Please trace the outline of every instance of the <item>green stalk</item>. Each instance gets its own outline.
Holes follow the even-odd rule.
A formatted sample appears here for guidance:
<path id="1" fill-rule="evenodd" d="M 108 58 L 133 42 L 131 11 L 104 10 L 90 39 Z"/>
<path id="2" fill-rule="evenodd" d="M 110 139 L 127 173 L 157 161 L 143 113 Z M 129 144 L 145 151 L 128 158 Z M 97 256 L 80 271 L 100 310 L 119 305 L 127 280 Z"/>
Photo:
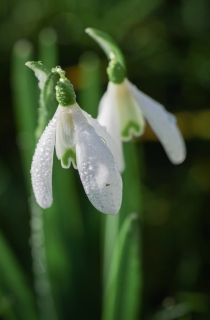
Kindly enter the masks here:
<path id="1" fill-rule="evenodd" d="M 138 215 L 134 213 L 127 216 L 120 230 L 114 249 L 113 257 L 111 263 L 110 270 L 105 291 L 102 315 L 102 320 L 112 320 L 117 319 L 124 320 L 128 319 L 133 320 L 138 318 L 139 291 L 140 277 L 139 238 Z"/>
<path id="2" fill-rule="evenodd" d="M 136 214 L 141 220 L 142 210 L 141 185 L 141 176 L 139 166 L 140 168 L 142 162 L 136 151 L 136 145 L 132 142 L 125 144 L 124 145 L 124 152 L 126 167 L 125 171 L 122 176 L 123 180 L 123 199 L 121 209 L 117 216 L 113 217 L 109 216 L 106 217 L 105 235 L 104 242 L 104 285 L 105 291 L 102 320 L 109 319 L 117 319 L 122 320 L 126 319 L 125 314 L 130 319 L 136 320 L 141 306 L 141 293 L 143 274 L 142 276 L 141 261 L 141 237 L 139 233 L 135 250 L 131 240 L 127 240 L 126 245 L 130 246 L 132 253 L 127 254 L 128 263 L 123 263 L 123 271 L 119 269 L 118 264 L 115 266 L 118 254 L 115 248 L 116 240 L 120 231 L 120 234 L 130 212 L 136 212 Z M 117 281 L 119 275 L 116 275 L 112 287 L 112 293 L 107 295 L 107 286 L 109 286 L 110 277 L 113 272 L 113 268 L 118 268 L 123 275 L 121 282 Z M 129 283 L 131 284 L 130 289 L 124 291 L 122 296 L 122 287 L 127 287 Z M 138 261 L 138 267 L 134 268 L 131 266 L 135 265 L 136 261 Z M 119 311 L 121 307 L 124 312 Z M 125 248 L 121 250 L 127 250 Z"/>

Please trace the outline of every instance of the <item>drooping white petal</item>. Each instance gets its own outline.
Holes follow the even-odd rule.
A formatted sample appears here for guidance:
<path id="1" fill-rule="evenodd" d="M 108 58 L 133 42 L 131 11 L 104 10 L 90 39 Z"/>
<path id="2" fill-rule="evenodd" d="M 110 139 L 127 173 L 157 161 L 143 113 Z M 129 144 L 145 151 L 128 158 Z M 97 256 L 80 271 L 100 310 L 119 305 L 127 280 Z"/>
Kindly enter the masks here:
<path id="1" fill-rule="evenodd" d="M 113 155 L 118 166 L 120 172 L 123 172 L 124 170 L 124 160 L 122 156 L 122 148 L 119 149 L 119 144 L 117 147 L 117 145 L 113 139 L 107 131 L 105 127 L 101 126 L 97 120 L 92 118 L 92 117 L 83 110 L 82 111 L 86 118 L 89 124 L 94 127 L 94 128 L 96 132 L 105 142 Z M 121 147 L 121 142 L 120 145 Z"/>
<path id="2" fill-rule="evenodd" d="M 53 200 L 52 195 L 52 174 L 53 156 L 55 141 L 55 136 L 56 126 L 58 111 L 57 111 L 52 119 L 44 131 L 40 139 L 37 144 L 32 163 L 31 170 L 32 185 L 36 200 L 39 205 L 43 208 L 47 208 L 51 206 Z"/>
<path id="3" fill-rule="evenodd" d="M 71 109 L 71 113 L 75 129 L 75 136 L 76 154 L 78 171 L 86 193 L 92 204 L 100 211 L 107 214 L 117 214 L 120 208 L 122 199 L 122 180 L 116 163 L 112 154 L 107 146 L 95 131 L 95 130 L 87 121 L 78 105 L 76 103 Z"/>
<path id="4" fill-rule="evenodd" d="M 120 131 L 119 118 L 117 107 L 116 96 L 116 87 L 111 84 L 113 83 L 109 83 L 108 86 L 106 93 L 103 96 L 100 102 L 99 107 L 99 113 L 97 119 L 100 125 L 105 127 L 107 131 L 114 141 L 116 145 L 117 149 L 116 148 L 117 152 L 114 152 L 111 147 L 111 149 L 119 167 L 121 173 L 124 169 L 125 165 L 123 152 L 123 148 L 120 135 Z"/>
<path id="5" fill-rule="evenodd" d="M 172 163 L 177 164 L 183 162 L 186 156 L 186 149 L 184 141 L 179 129 L 176 123 L 176 118 L 170 113 L 160 104 L 136 88 L 133 84 L 126 80 L 126 85 L 129 90 L 138 103 L 141 110 L 153 130 L 161 142 L 168 156 Z"/>
<path id="6" fill-rule="evenodd" d="M 74 127 L 73 122 L 71 116 L 69 107 L 64 107 L 58 106 L 58 111 L 59 113 L 57 121 L 56 130 L 56 154 L 59 160 L 61 160 L 61 164 L 63 168 L 69 168 L 71 164 L 72 161 L 75 168 L 76 164 L 74 154 Z"/>

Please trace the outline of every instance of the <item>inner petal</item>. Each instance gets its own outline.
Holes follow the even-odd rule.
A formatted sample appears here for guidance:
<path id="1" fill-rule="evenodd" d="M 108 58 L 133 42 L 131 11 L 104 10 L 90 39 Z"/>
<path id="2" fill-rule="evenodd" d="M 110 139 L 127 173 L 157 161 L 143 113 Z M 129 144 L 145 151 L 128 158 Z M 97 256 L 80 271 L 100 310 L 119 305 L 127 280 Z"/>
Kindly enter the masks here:
<path id="1" fill-rule="evenodd" d="M 75 153 L 74 142 L 74 127 L 70 112 L 69 111 L 69 107 L 63 107 L 59 106 L 60 110 L 59 117 L 57 122 L 56 131 L 56 154 L 59 160 L 61 160 L 61 164 L 63 168 L 69 168 L 71 164 L 72 161 L 76 169 Z"/>
<path id="2" fill-rule="evenodd" d="M 124 83 L 119 85 L 118 84 L 118 89 L 116 92 L 116 97 L 118 104 L 118 110 L 120 126 L 120 131 L 121 137 L 123 141 L 127 141 L 131 140 L 134 136 L 139 136 L 144 132 L 145 122 L 140 110 L 137 105 L 136 102 L 131 95 Z"/>

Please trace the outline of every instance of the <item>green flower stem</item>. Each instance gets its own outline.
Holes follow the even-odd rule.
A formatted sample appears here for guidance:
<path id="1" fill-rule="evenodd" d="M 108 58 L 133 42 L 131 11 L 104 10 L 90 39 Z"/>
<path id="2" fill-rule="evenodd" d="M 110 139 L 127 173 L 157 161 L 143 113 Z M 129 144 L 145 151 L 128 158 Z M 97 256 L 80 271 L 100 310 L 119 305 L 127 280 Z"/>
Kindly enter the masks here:
<path id="1" fill-rule="evenodd" d="M 104 291 L 104 306 L 102 319 L 120 319 L 118 320 L 126 319 L 125 314 L 130 319 L 136 320 L 141 306 L 141 293 L 143 274 L 142 276 L 141 261 L 141 238 L 139 229 L 138 231 L 137 248 L 132 250 L 132 254 L 126 258 L 131 262 L 124 264 L 123 271 L 123 278 L 121 279 L 121 283 L 115 281 L 112 287 L 113 291 L 111 295 L 107 294 L 107 288 L 112 272 L 112 268 L 118 268 L 114 264 L 117 258 L 115 256 L 117 251 L 114 252 L 116 241 L 128 216 L 129 212 L 135 212 L 141 222 L 142 209 L 141 188 L 141 177 L 139 167 L 141 167 L 141 160 L 137 154 L 135 144 L 132 142 L 124 144 L 124 152 L 126 167 L 125 171 L 122 176 L 123 178 L 123 199 L 120 211 L 116 217 L 107 216 L 106 219 L 104 243 L 104 260 L 103 267 L 104 275 L 103 279 Z M 122 287 L 129 286 L 126 281 L 129 281 L 134 284 L 130 286 L 130 290 L 126 290 L 122 296 L 121 291 Z M 132 265 L 136 263 L 135 261 L 138 261 L 138 267 L 133 269 Z M 132 241 L 128 239 L 128 245 L 132 247 L 133 246 Z M 124 313 L 119 311 L 120 305 L 123 306 Z M 135 286 L 133 280 L 135 278 L 136 284 Z"/>
<path id="2" fill-rule="evenodd" d="M 34 320 L 38 320 L 37 311 L 35 305 L 35 299 L 32 292 L 29 287 L 27 281 L 23 272 L 12 252 L 5 240 L 3 236 L 0 231 L 0 250 L 1 254 L 0 265 L 0 275 L 1 273 L 0 284 L 1 292 L 0 296 L 1 300 L 0 311 L 0 316 L 5 314 L 5 319 L 11 319 Z"/>
<path id="3" fill-rule="evenodd" d="M 109 277 L 110 267 L 111 261 L 113 257 L 114 247 L 116 243 L 119 230 L 119 212 L 118 215 L 114 216 L 108 215 L 105 217 L 104 230 L 104 245 L 103 252 L 104 250 L 103 259 L 103 284 L 104 292 L 107 284 L 108 275 Z"/>
<path id="4" fill-rule="evenodd" d="M 139 245 L 139 227 L 138 214 L 132 213 L 127 216 L 123 223 L 114 246 L 114 251 L 112 259 L 103 301 L 102 320 L 128 320 L 126 319 L 133 320 L 138 319 L 139 292 L 140 274 L 139 272 L 140 268 Z"/>

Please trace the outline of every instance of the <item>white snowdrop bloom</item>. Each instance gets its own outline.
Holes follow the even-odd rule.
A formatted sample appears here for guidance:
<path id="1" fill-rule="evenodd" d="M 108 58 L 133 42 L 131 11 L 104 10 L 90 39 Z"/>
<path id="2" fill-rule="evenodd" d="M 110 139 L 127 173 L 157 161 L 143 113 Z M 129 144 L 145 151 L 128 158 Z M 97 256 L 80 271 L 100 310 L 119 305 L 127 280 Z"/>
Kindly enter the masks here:
<path id="1" fill-rule="evenodd" d="M 54 148 L 55 146 L 57 156 L 63 168 L 69 168 L 72 162 L 75 169 L 77 168 L 85 191 L 92 204 L 100 211 L 104 213 L 113 215 L 117 214 L 120 208 L 122 199 L 122 181 L 117 162 L 119 157 L 115 143 L 104 128 L 98 124 L 97 120 L 93 119 L 78 106 L 72 86 L 68 80 L 59 79 L 56 88 L 56 95 L 59 105 L 55 114 L 44 131 L 37 145 L 33 158 L 31 170 L 32 184 L 36 200 L 41 207 L 46 208 L 50 207 L 53 201 L 52 192 L 52 173 Z"/>
<path id="2" fill-rule="evenodd" d="M 162 144 L 164 149 L 172 163 L 177 164 L 183 162 L 186 156 L 186 150 L 184 140 L 177 125 L 175 116 L 168 112 L 162 105 L 145 94 L 136 88 L 125 76 L 124 70 L 120 64 L 114 60 L 111 60 L 107 70 L 109 77 L 109 82 L 107 90 L 101 100 L 99 107 L 99 113 L 97 118 L 100 124 L 105 127 L 114 140 L 120 151 L 121 159 L 120 163 L 123 164 L 123 158 L 122 141 L 128 141 L 143 134 L 145 126 L 145 120 L 147 120 L 156 135 Z M 123 165 L 119 168 L 123 171 Z"/>

